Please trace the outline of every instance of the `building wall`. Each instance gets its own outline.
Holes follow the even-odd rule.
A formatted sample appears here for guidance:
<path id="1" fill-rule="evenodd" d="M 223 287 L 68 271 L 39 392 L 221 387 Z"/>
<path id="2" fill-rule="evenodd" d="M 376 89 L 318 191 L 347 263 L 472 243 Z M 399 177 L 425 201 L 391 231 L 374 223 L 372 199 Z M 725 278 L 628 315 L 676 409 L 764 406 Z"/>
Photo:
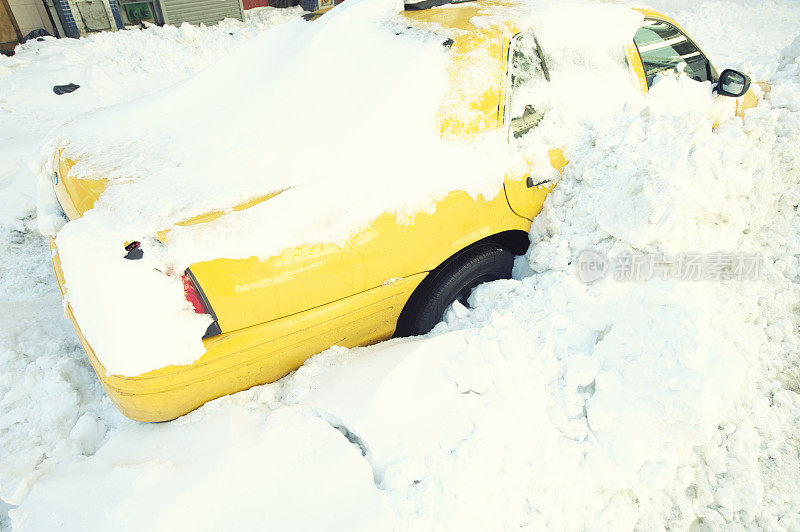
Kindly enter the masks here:
<path id="1" fill-rule="evenodd" d="M 54 31 L 42 1 L 40 0 L 7 0 L 10 6 L 22 34 L 24 36 L 36 29 L 44 29 L 52 35 Z"/>
<path id="2" fill-rule="evenodd" d="M 101 20 L 105 26 L 101 29 L 113 31 L 124 27 L 119 14 L 119 8 L 117 0 L 52 0 L 61 16 L 64 31 L 67 37 L 79 37 L 98 30 L 100 27 L 87 27 L 87 23 L 97 25 L 97 21 Z M 98 20 L 97 15 L 101 15 Z"/>
<path id="3" fill-rule="evenodd" d="M 78 37 L 100 29 L 114 30 L 124 28 L 118 0 L 50 0 L 55 6 L 60 16 L 64 33 L 70 37 Z M 243 20 L 242 1 L 250 8 L 268 4 L 268 0 L 155 0 L 164 16 L 166 23 L 179 25 L 183 22 L 213 24 L 227 17 Z M 7 0 L 23 37 L 35 29 L 43 29 L 52 35 L 54 30 L 42 0 Z M 108 27 L 100 27 L 96 25 L 99 14 L 106 14 Z M 101 17 L 104 22 L 106 17 Z"/>

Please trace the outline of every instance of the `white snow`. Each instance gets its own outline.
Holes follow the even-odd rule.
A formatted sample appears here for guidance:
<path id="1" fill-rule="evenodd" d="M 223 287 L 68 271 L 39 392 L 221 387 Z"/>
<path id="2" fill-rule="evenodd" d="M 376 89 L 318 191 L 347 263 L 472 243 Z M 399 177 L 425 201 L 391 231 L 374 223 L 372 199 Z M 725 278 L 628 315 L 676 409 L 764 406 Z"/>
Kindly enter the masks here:
<path id="1" fill-rule="evenodd" d="M 219 399 L 174 422 L 143 426 L 123 419 L 104 396 L 60 310 L 46 246 L 30 213 L 38 142 L 45 129 L 98 104 L 90 98 L 70 109 L 70 98 L 6 91 L 6 81 L 49 87 L 66 76 L 62 63 L 48 58 L 70 50 L 77 65 L 114 64 L 123 73 L 124 41 L 134 34 L 169 57 L 213 62 L 219 29 L 191 29 L 199 44 L 189 51 L 174 27 L 79 40 L 32 43 L 13 59 L 0 59 L 0 103 L 17 97 L 14 107 L 2 105 L 0 168 L 14 168 L 0 178 L 0 186 L 29 202 L 14 213 L 4 211 L 0 236 L 0 498 L 17 505 L 6 522 L 19 529 L 88 529 L 192 526 L 205 529 L 251 525 L 280 528 L 453 529 L 738 529 L 796 530 L 800 525 L 800 356 L 797 321 L 800 244 L 800 108 L 800 14 L 790 2 L 756 4 L 733 1 L 661 2 L 663 9 L 685 25 L 720 69 L 740 68 L 773 85 L 760 107 L 711 129 L 715 106 L 691 81 L 661 79 L 651 94 L 597 114 L 565 137 L 570 164 L 531 231 L 532 249 L 516 263 L 515 278 L 485 285 L 472 292 L 472 308 L 455 307 L 428 337 L 357 349 L 330 348 L 281 381 Z M 620 282 L 608 277 L 586 286 L 578 280 L 573 260 L 585 248 L 602 254 L 758 251 L 764 256 L 760 280 Z M 113 98 L 131 98 L 125 83 L 140 90 L 163 88 L 160 76 L 132 71 L 109 77 Z M 41 111 L 45 124 L 29 125 L 26 114 Z M 252 26 L 241 26 L 236 42 L 255 32 Z"/>
<path id="2" fill-rule="evenodd" d="M 266 417 L 263 412 L 246 410 L 228 404 L 216 408 L 190 416 L 161 430 L 155 425 L 133 425 L 122 430 L 85 463 L 74 463 L 38 483 L 28 499 L 32 503 L 30 511 L 20 510 L 15 519 L 15 526 L 32 530 L 75 526 L 69 515 L 81 514 L 81 528 L 100 530 L 181 530 L 264 529 L 287 530 L 386 530 L 391 518 L 384 494 L 375 487 L 370 469 L 356 449 L 327 423 L 289 407 Z M 123 486 L 128 496 L 111 501 L 106 497 Z M 202 432 L 198 432 L 191 418 L 201 419 Z M 64 483 L 73 486 L 68 495 L 61 491 Z M 308 496 L 316 498 L 313 508 L 308 508 Z M 39 503 L 48 506 L 48 512 L 38 511 Z M 141 446 L 143 438 L 150 444 Z M 238 508 L 233 514 L 225 510 Z"/>
<path id="3" fill-rule="evenodd" d="M 165 275 L 160 263 L 153 260 L 150 254 L 138 261 L 124 260 L 118 246 L 113 246 L 99 235 L 97 239 L 84 240 L 75 237 L 74 224 L 68 224 L 59 234 L 57 241 L 60 247 L 60 262 L 68 282 L 65 296 L 81 325 L 81 330 L 108 374 L 139 375 L 169 364 L 176 365 L 191 364 L 206 352 L 201 338 L 213 320 L 209 315 L 196 313 L 185 297 L 182 281 L 175 275 Z M 82 253 L 69 253 L 78 248 Z M 165 360 L 164 353 L 169 353 L 169 358 Z"/>

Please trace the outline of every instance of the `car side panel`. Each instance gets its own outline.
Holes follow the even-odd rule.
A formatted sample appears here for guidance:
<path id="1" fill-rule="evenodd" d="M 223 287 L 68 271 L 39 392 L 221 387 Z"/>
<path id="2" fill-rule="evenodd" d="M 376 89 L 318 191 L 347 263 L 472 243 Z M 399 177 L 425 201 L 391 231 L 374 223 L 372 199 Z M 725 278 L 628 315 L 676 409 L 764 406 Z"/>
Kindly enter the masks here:
<path id="1" fill-rule="evenodd" d="M 527 179 L 531 172 L 533 165 L 529 164 L 526 171 L 521 173 L 511 173 L 507 176 L 504 185 L 508 202 L 512 210 L 518 215 L 527 219 L 531 220 L 540 213 L 546 196 L 555 187 L 559 177 L 555 176 L 552 180 L 542 183 L 535 183 L 529 187 Z M 557 148 L 549 150 L 549 163 L 559 175 L 563 172 L 567 162 L 561 149 Z"/>
<path id="2" fill-rule="evenodd" d="M 201 286 L 217 316 L 221 331 L 227 332 L 278 319 L 345 298 L 432 269 L 457 252 L 480 239 L 504 231 L 515 229 L 528 231 L 531 221 L 513 214 L 501 189 L 493 199 L 473 198 L 463 191 L 452 192 L 437 203 L 434 213 L 421 212 L 408 219 L 399 218 L 393 213 L 384 213 L 366 229 L 353 236 L 345 245 L 325 244 L 295 247 L 267 259 L 251 258 L 238 260 L 220 259 L 193 264 L 191 270 Z"/>
<path id="3" fill-rule="evenodd" d="M 752 87 L 741 97 L 737 98 L 736 109 L 736 116 L 744 117 L 746 110 L 757 106 L 759 99 L 755 94 Z"/>
<path id="4" fill-rule="evenodd" d="M 751 87 L 742 97 L 736 99 L 735 108 L 732 106 L 726 106 L 729 100 L 727 96 L 716 96 L 721 102 L 720 109 L 714 110 L 718 115 L 713 116 L 713 126 L 716 127 L 726 118 L 732 116 L 724 111 L 725 108 L 729 108 L 738 116 L 743 117 L 747 109 L 757 106 L 759 99 Z M 648 92 L 648 89 L 640 54 L 633 44 L 628 48 L 628 58 L 629 64 L 634 72 L 639 78 L 641 87 L 643 92 Z M 682 27 L 673 19 L 659 12 L 647 9 L 633 8 L 640 12 L 647 18 L 668 22 L 677 28 L 687 36 L 708 59 L 708 56 L 686 30 Z M 716 69 L 709 59 L 712 71 L 716 74 Z"/>

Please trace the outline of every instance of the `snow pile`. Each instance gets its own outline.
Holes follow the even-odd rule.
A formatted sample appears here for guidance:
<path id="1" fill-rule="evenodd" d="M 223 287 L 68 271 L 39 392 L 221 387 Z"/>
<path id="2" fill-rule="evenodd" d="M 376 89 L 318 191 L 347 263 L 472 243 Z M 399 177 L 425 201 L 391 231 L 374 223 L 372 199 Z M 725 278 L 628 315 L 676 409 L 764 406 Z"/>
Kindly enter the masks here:
<path id="1" fill-rule="evenodd" d="M 384 357 L 391 370 L 365 370 L 368 355 L 335 352 L 315 358 L 286 382 L 284 401 L 310 405 L 333 424 L 344 425 L 365 451 L 379 486 L 386 490 L 401 522 L 411 527 L 517 527 L 581 529 L 590 524 L 602 529 L 683 528 L 695 523 L 719 528 L 731 522 L 771 529 L 796 527 L 800 509 L 796 445 L 792 443 L 800 413 L 796 375 L 798 337 L 790 318 L 797 303 L 797 237 L 776 242 L 777 234 L 797 235 L 797 141 L 800 134 L 795 113 L 765 105 L 751 112 L 744 125 L 736 118 L 711 131 L 714 104 L 706 97 L 703 109 L 692 81 L 663 79 L 650 96 L 595 124 L 570 151 L 571 164 L 534 225 L 530 255 L 517 264 L 518 279 L 480 286 L 472 295 L 473 310 L 456 307 L 434 333 L 462 329 L 430 340 L 396 363 L 385 350 L 371 355 Z M 767 266 L 762 281 L 682 282 L 676 280 L 623 283 L 609 278 L 588 286 L 577 280 L 574 259 L 586 247 L 613 257 L 628 252 L 763 250 Z M 675 204 L 675 194 L 686 195 L 687 203 L 665 213 L 660 207 Z M 696 103 L 674 110 L 674 98 Z"/>
<path id="2" fill-rule="evenodd" d="M 246 24 L 228 18 L 215 26 L 201 28 L 188 24 L 111 32 L 96 33 L 80 39 L 57 39 L 46 37 L 42 41 L 31 40 L 17 47 L 13 57 L 0 56 L 0 110 L 4 117 L 0 124 L 0 225 L 15 225 L 36 206 L 36 176 L 42 172 L 39 156 L 40 143 L 49 136 L 52 129 L 82 114 L 135 98 L 145 97 L 196 73 L 237 47 L 273 26 L 298 17 L 301 11 L 266 8 Z M 80 85 L 80 89 L 68 95 L 56 96 L 52 90 L 52 86 L 71 82 Z M 112 121 L 103 125 L 106 132 L 112 126 Z"/>
<path id="3" fill-rule="evenodd" d="M 10 379 L 2 405 L 12 404 L 18 424 L 9 416 L 3 445 L 37 469 L 13 500 L 12 520 L 20 529 L 107 527 L 94 519 L 131 519 L 121 525 L 170 526 L 188 519 L 202 529 L 229 522 L 268 528 L 315 527 L 347 518 L 349 528 L 464 528 L 643 529 L 796 529 L 800 524 L 800 399 L 797 321 L 800 244 L 800 152 L 800 115 L 791 96 L 800 90 L 799 39 L 772 59 L 771 90 L 759 107 L 710 129 L 718 109 L 691 82 L 662 78 L 651 94 L 575 128 L 567 148 L 571 163 L 531 230 L 532 250 L 516 263 L 515 278 L 484 285 L 472 293 L 472 309 L 455 306 L 430 337 L 356 349 L 330 348 L 281 381 L 220 399 L 173 423 L 122 427 L 97 453 L 61 467 L 53 455 L 92 454 L 103 403 L 85 379 L 87 368 L 67 359 L 55 370 L 52 360 L 60 354 L 48 314 L 21 335 L 11 320 L 0 336 Z M 617 281 L 607 278 L 586 286 L 577 279 L 574 257 L 585 248 L 611 257 L 629 253 L 759 251 L 763 256 L 762 277 L 756 281 Z M 47 260 L 41 240 L 22 238 L 0 257 L 20 256 L 5 272 L 16 272 L 28 257 Z M 46 388 L 16 381 L 22 371 L 32 379 L 48 378 L 60 386 L 45 406 L 25 398 Z M 74 426 L 74 434 L 36 448 L 21 435 Z M 74 397 L 66 395 L 59 372 L 74 374 Z M 19 294 L 53 294 L 53 289 L 21 286 Z M 22 466 L 4 478 L 25 474 Z M 74 340 L 62 340 L 74 354 Z M 34 360 L 31 350 L 48 353 Z M 70 400 L 54 401 L 56 392 Z"/>
<path id="4" fill-rule="evenodd" d="M 462 317 L 450 316 L 449 328 L 489 324 L 502 341 L 525 344 L 528 356 L 555 366 L 547 387 L 551 421 L 575 456 L 555 455 L 558 472 L 549 478 L 536 474 L 531 506 L 544 518 L 570 516 L 575 498 L 564 508 L 546 497 L 558 486 L 576 496 L 565 471 L 576 471 L 574 479 L 598 479 L 597 484 L 575 481 L 591 495 L 578 507 L 590 509 L 597 493 L 612 495 L 604 507 L 616 519 L 629 518 L 643 527 L 686 527 L 695 520 L 719 528 L 732 521 L 770 529 L 797 527 L 800 508 L 796 438 L 800 407 L 797 382 L 797 331 L 793 319 L 798 297 L 798 184 L 800 116 L 778 100 L 750 111 L 744 123 L 731 119 L 712 132 L 710 119 L 702 119 L 693 82 L 662 79 L 645 101 L 591 127 L 583 142 L 570 151 L 571 165 L 531 230 L 532 247 L 528 259 L 517 264 L 522 280 L 483 286 L 473 294 L 476 309 Z M 626 252 L 761 251 L 764 255 L 764 278 L 756 283 L 730 281 L 713 284 L 654 280 L 647 283 L 620 283 L 607 279 L 587 287 L 576 282 L 574 259 L 586 247 L 613 257 Z M 781 64 L 774 76 L 777 94 L 790 89 L 784 81 L 796 58 L 794 45 L 783 52 Z M 571 527 L 605 520 L 602 513 L 566 525 Z M 676 112 L 675 99 L 694 103 Z M 539 523 L 560 528 L 561 522 L 546 521 Z M 606 522 L 611 529 L 623 523 Z"/>
<path id="5" fill-rule="evenodd" d="M 128 422 L 107 399 L 69 323 L 63 316 L 60 292 L 54 281 L 47 240 L 38 233 L 34 211 L 36 200 L 36 179 L 41 170 L 40 144 L 49 131 L 74 117 L 104 106 L 154 93 L 206 67 L 210 63 L 273 25 L 298 16 L 298 11 L 269 8 L 248 24 L 227 20 L 213 27 L 199 28 L 188 24 L 94 34 L 85 38 L 32 40 L 17 47 L 14 57 L 0 56 L 0 253 L 0 450 L 0 499 L 10 500 L 18 487 L 23 493 L 42 471 L 81 454 L 91 454 L 104 442 L 108 430 Z M 59 97 L 51 91 L 54 84 L 79 83 L 80 90 Z M 5 504 L 0 500 L 0 530 L 5 522 Z"/>
<path id="6" fill-rule="evenodd" d="M 373 486 L 371 470 L 361 458 L 360 453 L 326 423 L 292 409 L 284 409 L 269 416 L 224 405 L 170 424 L 163 430 L 157 425 L 135 425 L 121 431 L 93 457 L 90 464 L 73 464 L 37 484 L 37 489 L 30 497 L 32 511 L 20 510 L 15 518 L 22 529 L 45 530 L 57 524 L 70 530 L 74 525 L 68 515 L 84 509 L 81 529 L 143 530 L 209 530 L 266 528 L 280 530 L 388 530 L 391 518 L 384 495 Z M 109 490 L 117 492 L 123 486 L 129 497 L 89 509 L 85 505 L 105 500 Z M 60 487 L 65 481 L 72 485 L 71 495 L 60 493 Z M 39 503 L 48 506 L 48 512 L 38 511 Z M 270 491 L 281 496 L 260 497 Z"/>
<path id="7" fill-rule="evenodd" d="M 104 441 L 107 431 L 127 422 L 106 397 L 68 321 L 63 317 L 60 292 L 54 282 L 47 241 L 38 234 L 35 218 L 20 221 L 21 232 L 0 231 L 0 450 L 0 500 L 12 500 L 15 491 L 25 492 L 40 474 L 37 469 L 44 470 L 84 454 L 92 454 Z"/>

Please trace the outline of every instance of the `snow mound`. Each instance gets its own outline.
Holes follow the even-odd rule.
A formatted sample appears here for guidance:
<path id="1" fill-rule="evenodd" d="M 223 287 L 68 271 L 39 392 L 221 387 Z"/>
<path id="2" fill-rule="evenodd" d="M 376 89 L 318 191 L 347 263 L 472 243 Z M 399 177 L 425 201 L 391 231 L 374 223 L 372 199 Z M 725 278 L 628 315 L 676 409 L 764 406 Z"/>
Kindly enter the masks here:
<path id="1" fill-rule="evenodd" d="M 233 403 L 246 410 L 268 413 L 267 423 L 286 406 L 324 420 L 348 440 L 386 499 L 372 503 L 378 515 L 388 503 L 392 528 L 484 528 L 619 529 L 731 525 L 791 529 L 800 514 L 799 466 L 793 440 L 800 414 L 796 371 L 798 336 L 790 317 L 797 300 L 798 215 L 793 206 L 798 194 L 793 143 L 800 135 L 793 111 L 763 103 L 744 120 L 730 119 L 712 131 L 713 102 L 705 99 L 667 113 L 671 100 L 691 101 L 696 88 L 688 82 L 663 79 L 659 89 L 596 122 L 568 148 L 575 156 L 533 227 L 531 251 L 516 264 L 516 278 L 483 285 L 472 294 L 472 309 L 453 309 L 428 339 L 394 341 L 370 348 L 349 350 L 334 348 L 315 357 L 282 382 L 249 390 L 207 405 L 199 412 L 214 412 Z M 616 281 L 610 277 L 588 285 L 579 281 L 573 260 L 587 246 L 612 257 L 624 252 L 664 252 L 675 249 L 716 250 L 721 245 L 763 251 L 766 265 L 759 281 Z M 71 489 L 75 476 L 43 484 L 11 514 L 17 520 Z M 676 190 L 690 201 L 656 217 L 610 207 L 634 205 L 643 214 L 675 200 Z M 145 499 L 112 489 L 102 495 L 111 507 Z M 185 428 L 202 441 L 207 426 L 199 413 L 185 417 Z M 265 496 L 282 497 L 279 488 Z M 324 501 L 325 491 L 311 500 Z"/>
<path id="2" fill-rule="evenodd" d="M 203 530 L 234 528 L 288 530 L 386 530 L 392 519 L 384 496 L 373 484 L 371 471 L 344 436 L 324 421 L 290 408 L 277 411 L 264 420 L 261 413 L 223 407 L 194 417 L 203 419 L 203 433 L 197 433 L 197 425 L 187 421 L 171 424 L 168 430 L 159 430 L 159 425 L 136 425 L 124 429 L 86 463 L 64 468 L 59 474 L 37 483 L 28 500 L 49 505 L 49 512 L 13 510 L 15 527 L 27 530 L 48 530 L 57 524 L 61 528 L 71 529 L 164 530 L 186 529 Z M 74 486 L 69 497 L 60 490 L 64 482 Z M 142 437 L 149 440 L 151 445 L 141 446 Z M 281 492 L 279 497 L 258 495 Z M 196 463 L 204 463 L 204 469 L 195 468 Z M 187 440 L 194 442 L 187 452 Z"/>
<path id="3" fill-rule="evenodd" d="M 785 10 L 795 32 L 797 6 L 740 4 L 728 1 L 693 5 L 701 24 L 698 39 L 747 20 L 764 20 L 762 31 L 734 43 L 746 52 L 750 43 L 772 90 L 758 107 L 711 130 L 711 104 L 679 81 L 662 80 L 652 95 L 584 125 L 568 147 L 573 161 L 533 227 L 531 251 L 516 263 L 515 278 L 481 287 L 472 294 L 472 309 L 454 308 L 431 337 L 351 350 L 333 347 L 281 381 L 220 399 L 175 422 L 119 429 L 63 321 L 57 328 L 48 301 L 33 300 L 31 295 L 55 297 L 56 288 L 37 272 L 47 260 L 46 243 L 19 232 L 3 233 L 0 282 L 9 308 L 0 324 L 2 416 L 2 482 L 5 488 L 32 470 L 14 499 L 13 523 L 23 529 L 92 528 L 99 508 L 113 508 L 143 527 L 155 524 L 147 505 L 164 510 L 164 524 L 191 521 L 201 529 L 254 517 L 269 520 L 261 505 L 274 511 L 276 525 L 325 525 L 316 520 L 334 496 L 334 521 L 358 505 L 360 514 L 347 527 L 500 529 L 520 527 L 585 530 L 741 529 L 796 530 L 800 525 L 800 342 L 797 325 L 800 242 L 800 152 L 800 114 L 792 95 L 798 95 L 797 44 L 760 59 L 778 23 L 772 8 Z M 761 277 L 755 282 L 599 281 L 586 286 L 577 279 L 574 258 L 586 248 L 610 257 L 630 252 L 758 250 L 764 256 Z M 731 53 L 729 32 L 710 40 L 720 52 Z M 100 421 L 109 426 L 110 438 L 93 457 L 83 457 L 102 443 Z M 282 522 L 283 507 L 294 510 L 299 492 L 305 505 Z M 664 104 L 671 96 L 688 107 L 671 111 Z M 275 471 L 285 472 L 280 482 L 261 482 Z M 270 452 L 279 451 L 289 471 Z"/>
<path id="4" fill-rule="evenodd" d="M 68 321 L 64 318 L 58 289 L 53 276 L 47 239 L 38 234 L 35 213 L 37 175 L 43 171 L 40 153 L 41 140 L 63 122 L 105 106 L 154 93 L 201 70 L 222 55 L 278 23 L 299 15 L 295 10 L 266 10 L 254 24 L 228 20 L 216 26 L 200 28 L 189 24 L 93 34 L 82 39 L 35 39 L 17 47 L 14 57 L 0 56 L 0 247 L 0 449 L 0 499 L 11 500 L 15 492 L 24 493 L 44 470 L 83 454 L 92 454 L 105 440 L 108 432 L 128 422 L 107 399 Z M 82 87 L 70 95 L 58 96 L 52 92 L 53 85 L 73 81 Z M 0 530 L 6 525 L 4 503 L 0 500 Z"/>
<path id="5" fill-rule="evenodd" d="M 196 73 L 235 48 L 271 27 L 299 17 L 303 10 L 266 8 L 245 24 L 229 18 L 216 25 L 202 28 L 188 24 L 111 32 L 99 32 L 77 39 L 57 39 L 46 37 L 41 41 L 34 39 L 16 47 L 14 57 L 0 56 L 0 111 L 5 116 L 0 126 L 0 225 L 23 227 L 17 222 L 36 207 L 36 175 L 50 172 L 42 167 L 39 143 L 53 135 L 57 128 L 76 117 L 122 102 L 137 98 L 143 99 Z M 58 96 L 53 93 L 52 86 L 72 82 L 80 85 L 80 89 L 68 95 Z"/>

